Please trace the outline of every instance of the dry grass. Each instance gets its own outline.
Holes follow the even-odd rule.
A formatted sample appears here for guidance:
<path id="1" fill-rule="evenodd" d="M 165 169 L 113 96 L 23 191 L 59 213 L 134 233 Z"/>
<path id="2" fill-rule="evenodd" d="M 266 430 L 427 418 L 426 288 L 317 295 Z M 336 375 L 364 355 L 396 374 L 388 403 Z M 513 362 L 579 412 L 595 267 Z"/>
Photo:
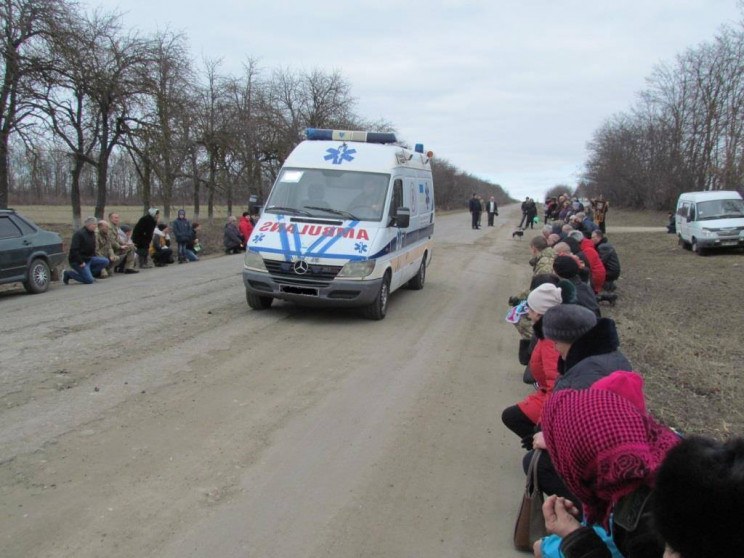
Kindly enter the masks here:
<path id="1" fill-rule="evenodd" d="M 638 371 L 644 374 L 650 409 L 665 422 L 685 432 L 703 433 L 720 438 L 744 433 L 744 335 L 742 324 L 743 307 L 741 286 L 744 280 L 744 255 L 740 252 L 721 253 L 700 257 L 677 246 L 676 236 L 661 233 L 613 234 L 609 241 L 617 248 L 623 269 L 618 291 L 620 297 L 616 307 L 604 313 L 616 320 L 623 350 Z"/>

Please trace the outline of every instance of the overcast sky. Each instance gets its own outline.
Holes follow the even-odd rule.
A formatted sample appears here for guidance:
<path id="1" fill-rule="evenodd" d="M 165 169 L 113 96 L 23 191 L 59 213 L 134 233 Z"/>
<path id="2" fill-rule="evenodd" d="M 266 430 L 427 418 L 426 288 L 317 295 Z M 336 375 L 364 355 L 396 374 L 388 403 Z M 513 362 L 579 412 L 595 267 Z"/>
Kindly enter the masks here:
<path id="1" fill-rule="evenodd" d="M 266 71 L 276 68 L 338 70 L 351 82 L 357 113 L 370 120 L 384 119 L 395 124 L 400 139 L 425 146 L 465 171 L 502 185 L 513 197 L 541 197 L 547 189 L 562 182 L 575 187 L 586 159 L 586 145 L 595 130 L 613 114 L 628 110 L 656 64 L 673 61 L 676 54 L 712 39 L 723 23 L 736 25 L 741 18 L 737 0 L 626 0 L 619 2 L 579 0 L 428 0 L 351 0 L 321 3 L 315 0 L 88 0 L 88 5 L 123 11 L 126 25 L 146 32 L 167 28 L 187 34 L 194 58 L 222 58 L 224 71 L 237 74 L 247 57 L 255 58 Z"/>

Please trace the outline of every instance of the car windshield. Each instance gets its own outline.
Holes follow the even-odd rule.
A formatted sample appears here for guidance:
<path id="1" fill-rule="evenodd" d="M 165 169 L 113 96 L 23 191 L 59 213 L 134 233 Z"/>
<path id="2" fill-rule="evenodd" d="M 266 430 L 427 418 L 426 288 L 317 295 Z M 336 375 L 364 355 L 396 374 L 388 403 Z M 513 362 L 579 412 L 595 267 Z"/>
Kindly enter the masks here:
<path id="1" fill-rule="evenodd" d="M 740 199 L 725 199 L 721 200 L 714 200 L 697 203 L 697 221 L 717 219 L 733 218 L 744 217 L 744 201 Z"/>
<path id="2" fill-rule="evenodd" d="M 328 218 L 341 217 L 347 219 L 371 221 L 381 221 L 383 215 L 390 176 L 385 174 L 313 169 L 296 169 L 288 168 L 282 170 L 263 211 L 271 213 L 284 213 Z"/>

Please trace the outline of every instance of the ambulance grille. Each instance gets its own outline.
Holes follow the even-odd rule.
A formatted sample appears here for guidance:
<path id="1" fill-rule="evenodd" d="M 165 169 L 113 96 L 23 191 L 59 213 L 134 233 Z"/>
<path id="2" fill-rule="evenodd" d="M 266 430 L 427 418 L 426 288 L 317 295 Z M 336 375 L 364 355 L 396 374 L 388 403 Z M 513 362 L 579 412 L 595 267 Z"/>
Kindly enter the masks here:
<path id="1" fill-rule="evenodd" d="M 294 271 L 294 262 L 264 260 L 267 269 L 272 277 L 277 283 L 286 284 L 308 286 L 328 286 L 340 271 L 343 266 L 317 265 L 309 264 L 306 274 L 299 274 Z"/>

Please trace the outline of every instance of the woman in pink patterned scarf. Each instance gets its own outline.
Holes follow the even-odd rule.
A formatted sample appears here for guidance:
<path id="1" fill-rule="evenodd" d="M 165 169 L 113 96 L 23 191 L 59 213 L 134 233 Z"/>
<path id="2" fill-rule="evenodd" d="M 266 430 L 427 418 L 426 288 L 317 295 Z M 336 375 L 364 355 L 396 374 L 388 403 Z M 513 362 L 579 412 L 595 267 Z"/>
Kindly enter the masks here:
<path id="1" fill-rule="evenodd" d="M 584 524 L 579 523 L 581 515 L 573 502 L 552 496 L 546 500 L 543 510 L 548 531 L 558 536 L 559 548 L 565 558 L 601 558 L 621 555 L 627 558 L 663 557 L 664 548 L 652 526 L 650 518 L 655 473 L 668 451 L 681 440 L 675 432 L 655 421 L 638 402 L 608 389 L 591 389 L 585 390 L 566 390 L 554 393 L 543 408 L 542 423 L 545 442 L 556 469 L 570 491 L 582 501 Z M 544 546 L 539 540 L 535 546 L 536 556 L 548 555 L 549 540 Z M 611 533 L 611 540 L 603 539 L 602 532 Z"/>

